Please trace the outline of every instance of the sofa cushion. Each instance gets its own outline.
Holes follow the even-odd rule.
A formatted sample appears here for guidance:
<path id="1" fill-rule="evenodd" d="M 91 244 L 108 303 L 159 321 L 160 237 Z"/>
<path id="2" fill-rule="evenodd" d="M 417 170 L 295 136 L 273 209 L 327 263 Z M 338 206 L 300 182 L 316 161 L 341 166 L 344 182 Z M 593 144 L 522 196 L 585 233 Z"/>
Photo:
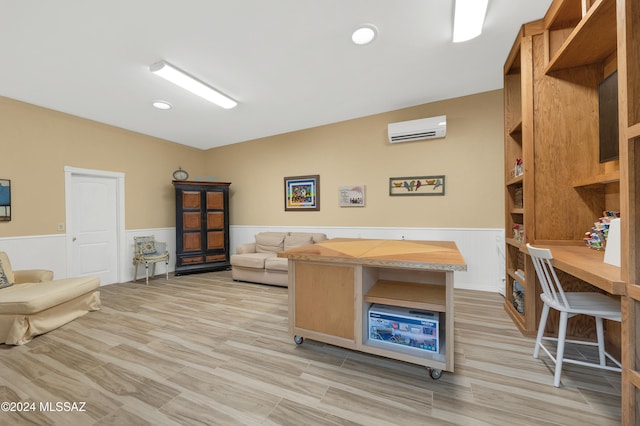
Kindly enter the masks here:
<path id="1" fill-rule="evenodd" d="M 294 232 L 290 232 L 289 235 L 292 236 L 311 236 L 313 240 L 313 243 L 317 243 L 323 241 L 327 239 L 326 234 L 322 233 L 314 233 Z"/>
<path id="2" fill-rule="evenodd" d="M 265 260 L 265 268 L 268 272 L 269 270 L 276 271 L 281 271 L 288 272 L 288 258 L 280 258 L 276 257 L 274 258 L 270 258 Z"/>
<path id="3" fill-rule="evenodd" d="M 277 253 L 283 250 L 284 244 L 283 244 L 286 233 L 274 232 L 265 232 L 256 234 L 256 253 Z"/>
<path id="4" fill-rule="evenodd" d="M 313 238 L 311 234 L 305 235 L 289 235 L 285 237 L 284 242 L 284 251 L 289 250 L 298 247 L 313 244 Z"/>
<path id="5" fill-rule="evenodd" d="M 40 283 L 27 283 L 10 287 L 0 290 L 0 314 L 24 314 L 24 315 L 36 313 L 68 301 L 97 289 L 99 287 L 100 281 L 98 277 L 75 277 Z"/>
<path id="6" fill-rule="evenodd" d="M 11 284 L 15 283 L 15 279 L 8 256 L 5 252 L 0 251 L 0 284 L 4 283 L 7 284 Z"/>
<path id="7" fill-rule="evenodd" d="M 230 258 L 230 262 L 232 266 L 244 267 L 248 268 L 261 269 L 265 269 L 265 260 L 271 258 L 276 258 L 277 254 L 268 252 L 269 253 L 250 253 L 239 255 L 232 255 Z"/>

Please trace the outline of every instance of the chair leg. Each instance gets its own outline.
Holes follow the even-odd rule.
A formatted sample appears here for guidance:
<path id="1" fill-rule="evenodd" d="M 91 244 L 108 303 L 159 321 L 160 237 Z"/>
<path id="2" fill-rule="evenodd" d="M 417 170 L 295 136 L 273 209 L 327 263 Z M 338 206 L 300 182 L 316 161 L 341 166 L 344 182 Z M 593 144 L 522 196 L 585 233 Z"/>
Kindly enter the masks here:
<path id="1" fill-rule="evenodd" d="M 542 344 L 542 339 L 544 335 L 544 331 L 546 326 L 546 322 L 548 317 L 550 307 L 546 304 L 544 304 L 543 309 L 541 315 L 538 331 L 535 345 L 533 357 L 537 359 L 539 356 L 540 345 Z"/>
<path id="2" fill-rule="evenodd" d="M 169 261 L 167 258 L 165 261 L 165 272 L 166 278 L 168 281 L 168 267 Z"/>
<path id="3" fill-rule="evenodd" d="M 146 285 L 148 285 L 149 279 L 149 267 L 148 262 L 145 262 L 145 267 L 146 281 Z"/>
<path id="4" fill-rule="evenodd" d="M 565 346 L 566 332 L 568 317 L 568 312 L 560 312 L 560 318 L 558 334 L 556 357 L 556 362 L 554 380 L 554 386 L 559 388 L 562 367 L 564 358 L 564 352 Z"/>
<path id="5" fill-rule="evenodd" d="M 599 355 L 599 362 L 601 366 L 607 365 L 606 364 L 605 349 L 604 334 L 603 319 L 600 317 L 595 317 L 596 325 L 596 330 L 598 347 Z"/>
<path id="6" fill-rule="evenodd" d="M 156 262 L 153 262 L 152 267 L 152 272 L 151 276 L 152 278 L 155 277 Z"/>
<path id="7" fill-rule="evenodd" d="M 134 270 L 134 282 L 138 281 L 137 280 L 138 267 L 138 263 L 135 263 Z"/>

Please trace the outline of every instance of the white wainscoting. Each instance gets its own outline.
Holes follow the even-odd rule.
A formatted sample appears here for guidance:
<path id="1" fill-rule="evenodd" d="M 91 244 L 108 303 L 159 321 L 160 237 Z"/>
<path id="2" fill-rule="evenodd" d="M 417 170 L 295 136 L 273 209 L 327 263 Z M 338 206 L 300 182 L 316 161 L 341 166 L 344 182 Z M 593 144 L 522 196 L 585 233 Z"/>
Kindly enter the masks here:
<path id="1" fill-rule="evenodd" d="M 318 232 L 325 233 L 328 238 L 344 237 L 353 238 L 397 239 L 418 240 L 432 240 L 455 241 L 467 264 L 467 272 L 455 272 L 454 283 L 455 288 L 459 288 L 504 293 L 505 262 L 503 253 L 504 235 L 504 229 L 482 228 L 454 229 L 446 228 L 422 228 L 342 227 L 287 227 L 231 226 L 230 230 L 231 246 L 231 253 L 235 253 L 237 245 L 255 241 L 255 233 L 267 231 L 285 232 L 289 231 L 304 232 Z"/>
<path id="2" fill-rule="evenodd" d="M 504 293 L 504 230 L 490 228 L 449 229 L 431 228 L 327 227 L 294 227 L 230 226 L 230 250 L 233 254 L 238 245 L 255 241 L 255 234 L 266 231 L 276 231 L 319 232 L 324 233 L 330 238 L 340 237 L 421 240 L 436 240 L 455 241 L 468 266 L 467 272 L 455 272 L 455 287 L 460 288 Z M 8 253 L 13 269 L 48 269 L 53 271 L 56 278 L 67 278 L 66 261 L 66 234 L 48 235 L 0 238 L 0 250 Z M 125 230 L 126 251 L 121 255 L 120 282 L 132 281 L 134 271 L 132 261 L 134 251 L 133 236 L 154 235 L 157 240 L 166 242 L 170 255 L 169 272 L 175 271 L 175 228 Z M 164 274 L 164 265 L 159 264 L 156 269 L 156 274 Z M 144 271 L 139 271 L 140 277 Z"/>
<path id="3" fill-rule="evenodd" d="M 66 234 L 12 237 L 0 238 L 0 251 L 4 251 L 8 254 L 13 270 L 30 269 L 44 269 L 53 270 L 55 278 L 68 278 L 66 259 L 66 251 L 67 238 Z M 154 235 L 156 240 L 166 242 L 171 256 L 169 266 L 169 272 L 175 271 L 175 228 L 157 228 L 153 229 L 125 230 L 125 252 L 120 255 L 121 262 L 119 274 L 119 282 L 127 282 L 133 280 L 134 267 L 132 262 L 134 251 L 133 236 Z M 164 264 L 158 264 L 156 268 L 156 274 L 164 274 Z M 139 276 L 143 276 L 144 272 L 143 268 L 139 268 Z"/>

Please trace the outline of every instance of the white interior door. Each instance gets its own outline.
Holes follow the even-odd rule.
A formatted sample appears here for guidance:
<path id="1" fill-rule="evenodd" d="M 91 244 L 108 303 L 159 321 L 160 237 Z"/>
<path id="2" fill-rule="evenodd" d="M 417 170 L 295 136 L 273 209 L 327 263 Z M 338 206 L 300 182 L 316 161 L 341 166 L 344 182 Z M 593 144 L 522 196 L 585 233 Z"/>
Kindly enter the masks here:
<path id="1" fill-rule="evenodd" d="M 64 169 L 67 173 L 66 193 L 67 219 L 67 251 L 68 255 L 67 266 L 68 276 L 99 276 L 102 285 L 119 282 L 120 237 L 121 203 L 120 174 L 113 174 L 104 172 L 75 169 Z"/>

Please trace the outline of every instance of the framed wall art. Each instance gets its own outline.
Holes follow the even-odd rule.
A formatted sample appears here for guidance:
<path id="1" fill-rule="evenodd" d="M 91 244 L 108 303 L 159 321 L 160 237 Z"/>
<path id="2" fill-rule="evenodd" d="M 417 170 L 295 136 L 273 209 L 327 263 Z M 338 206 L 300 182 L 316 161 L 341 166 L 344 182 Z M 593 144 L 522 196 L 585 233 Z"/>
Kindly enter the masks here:
<path id="1" fill-rule="evenodd" d="M 0 179 L 0 221 L 11 221 L 11 181 L 7 179 Z"/>
<path id="2" fill-rule="evenodd" d="M 445 175 L 439 175 L 437 176 L 396 177 L 389 178 L 389 196 L 445 196 Z"/>
<path id="3" fill-rule="evenodd" d="M 349 186 L 339 186 L 339 207 L 365 207 L 365 185 L 353 185 Z"/>
<path id="4" fill-rule="evenodd" d="M 306 175 L 308 176 L 284 177 L 285 203 L 285 211 L 320 211 L 319 184 L 319 175 Z"/>

